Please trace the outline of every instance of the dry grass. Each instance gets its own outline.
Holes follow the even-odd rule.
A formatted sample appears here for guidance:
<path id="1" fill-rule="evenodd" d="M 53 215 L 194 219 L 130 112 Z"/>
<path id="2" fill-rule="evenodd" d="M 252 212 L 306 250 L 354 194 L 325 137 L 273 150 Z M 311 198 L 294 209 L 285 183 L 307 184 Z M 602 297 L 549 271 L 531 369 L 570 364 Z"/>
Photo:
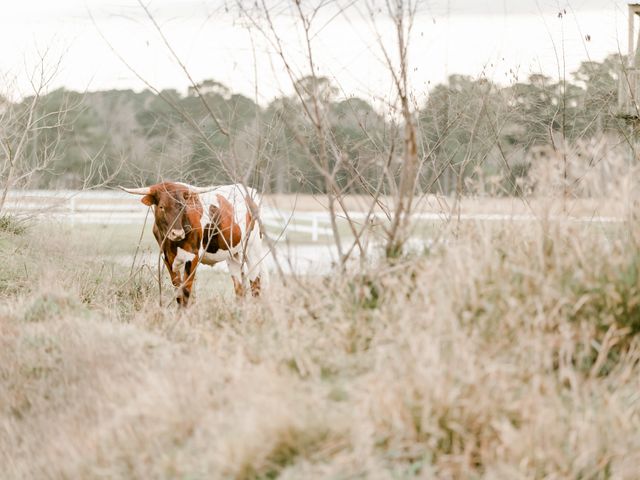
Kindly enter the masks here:
<path id="1" fill-rule="evenodd" d="M 628 198 L 624 184 L 619 186 L 620 190 L 616 195 L 603 195 L 583 198 L 571 196 L 564 202 L 558 201 L 557 196 L 528 197 L 525 203 L 522 198 L 512 197 L 467 196 L 461 199 L 460 214 L 495 214 L 518 215 L 527 214 L 539 216 L 567 214 L 578 217 L 606 216 L 619 217 L 633 214 L 637 205 L 631 205 L 621 197 Z M 326 196 L 322 195 L 296 194 L 272 194 L 262 196 L 267 207 L 280 209 L 284 211 L 309 212 L 323 212 L 327 210 Z M 415 213 L 457 214 L 457 210 L 453 210 L 455 203 L 451 198 L 441 195 L 424 195 L 414 199 Z M 370 197 L 346 194 L 342 199 L 349 211 L 368 212 L 370 207 Z M 383 197 L 382 204 L 392 205 L 392 199 Z M 627 185 L 626 190 L 634 186 Z M 374 210 L 380 212 L 380 207 Z"/>
<path id="2" fill-rule="evenodd" d="M 150 272 L 128 279 L 128 269 L 86 258 L 80 247 L 70 250 L 68 237 L 41 236 L 34 227 L 24 232 L 0 231 L 0 296 L 0 478 L 381 478 L 637 478 L 640 450 L 640 227 L 628 224 L 604 232 L 593 226 L 546 224 L 486 226 L 468 223 L 444 245 L 422 255 L 352 275 L 291 280 L 287 289 L 274 278 L 264 298 L 238 303 L 227 294 L 204 293 L 187 313 L 157 307 L 157 290 Z"/>

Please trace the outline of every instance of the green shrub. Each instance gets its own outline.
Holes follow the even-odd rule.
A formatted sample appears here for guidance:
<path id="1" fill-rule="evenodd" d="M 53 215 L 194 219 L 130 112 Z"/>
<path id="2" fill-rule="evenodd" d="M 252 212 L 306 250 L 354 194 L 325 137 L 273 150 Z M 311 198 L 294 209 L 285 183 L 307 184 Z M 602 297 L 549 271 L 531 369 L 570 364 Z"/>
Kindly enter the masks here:
<path id="1" fill-rule="evenodd" d="M 9 233 L 15 235 L 21 235 L 25 233 L 27 229 L 27 220 L 19 218 L 13 215 L 8 214 L 0 215 L 0 232 L 4 232 Z"/>

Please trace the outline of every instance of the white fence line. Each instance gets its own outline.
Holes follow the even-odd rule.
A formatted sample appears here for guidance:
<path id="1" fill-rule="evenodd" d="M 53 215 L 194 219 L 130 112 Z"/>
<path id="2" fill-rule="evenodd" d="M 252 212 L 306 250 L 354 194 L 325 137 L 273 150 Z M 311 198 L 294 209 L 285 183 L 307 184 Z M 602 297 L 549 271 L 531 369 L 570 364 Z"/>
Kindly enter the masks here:
<path id="1" fill-rule="evenodd" d="M 4 207 L 6 211 L 19 215 L 32 216 L 66 222 L 83 224 L 143 224 L 147 211 L 136 198 L 124 192 L 105 190 L 88 190 L 84 191 L 62 190 L 27 190 L 9 192 Z M 261 216 L 263 223 L 270 228 L 279 232 L 310 234 L 312 242 L 316 242 L 321 237 L 333 237 L 329 213 L 325 212 L 290 212 L 263 206 Z M 534 215 L 530 214 L 464 213 L 459 215 L 460 220 L 530 222 L 540 219 Z M 623 222 L 624 218 L 597 216 L 589 217 L 551 216 L 549 220 L 556 221 L 591 223 L 608 223 Z M 429 221 L 447 221 L 459 217 L 445 213 L 424 212 L 412 214 L 413 219 Z M 360 221 L 366 220 L 367 214 L 360 212 L 349 212 L 350 218 Z M 372 216 L 381 221 L 387 219 L 383 213 L 377 212 Z"/>
<path id="2" fill-rule="evenodd" d="M 142 224 L 147 214 L 146 208 L 141 205 L 138 199 L 125 192 L 109 191 L 37 190 L 27 190 L 23 191 L 9 191 L 4 207 L 5 211 L 19 215 L 43 218 L 48 220 L 82 224 Z M 261 218 L 265 226 L 278 232 L 309 234 L 314 242 L 318 240 L 320 236 L 329 237 L 333 235 L 331 228 L 320 226 L 324 216 L 323 212 L 301 216 L 296 213 L 262 207 Z"/>

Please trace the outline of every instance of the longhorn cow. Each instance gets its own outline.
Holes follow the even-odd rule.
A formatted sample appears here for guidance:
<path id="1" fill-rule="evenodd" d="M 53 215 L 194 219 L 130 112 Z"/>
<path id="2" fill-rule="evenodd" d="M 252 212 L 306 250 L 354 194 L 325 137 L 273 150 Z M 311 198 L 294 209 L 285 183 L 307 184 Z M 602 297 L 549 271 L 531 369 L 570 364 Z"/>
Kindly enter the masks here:
<path id="1" fill-rule="evenodd" d="M 176 298 L 179 305 L 186 306 L 191 295 L 197 266 L 201 263 L 211 265 L 225 260 L 232 278 L 236 296 L 245 296 L 244 276 L 248 277 L 252 296 L 259 296 L 264 275 L 262 237 L 254 215 L 258 215 L 257 195 L 255 190 L 238 184 L 210 187 L 195 187 L 184 183 L 172 182 L 163 182 L 148 187 L 138 188 L 120 188 L 129 193 L 142 196 L 142 203 L 153 208 L 154 218 L 153 233 L 161 250 L 162 256 L 176 290 Z"/>

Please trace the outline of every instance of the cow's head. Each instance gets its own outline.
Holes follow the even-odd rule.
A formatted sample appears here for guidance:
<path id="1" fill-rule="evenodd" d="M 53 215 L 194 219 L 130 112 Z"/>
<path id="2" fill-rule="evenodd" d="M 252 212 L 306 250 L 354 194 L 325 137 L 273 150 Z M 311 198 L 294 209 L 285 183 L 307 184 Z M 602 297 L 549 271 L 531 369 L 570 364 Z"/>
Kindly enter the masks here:
<path id="1" fill-rule="evenodd" d="M 178 242 L 184 239 L 196 225 L 196 218 L 192 218 L 194 207 L 201 211 L 201 207 L 198 200 L 198 194 L 210 191 L 215 187 L 198 188 L 171 182 L 164 182 L 148 187 L 129 189 L 121 187 L 126 192 L 143 196 L 141 202 L 148 206 L 154 206 L 155 225 L 161 236 L 173 242 Z"/>

